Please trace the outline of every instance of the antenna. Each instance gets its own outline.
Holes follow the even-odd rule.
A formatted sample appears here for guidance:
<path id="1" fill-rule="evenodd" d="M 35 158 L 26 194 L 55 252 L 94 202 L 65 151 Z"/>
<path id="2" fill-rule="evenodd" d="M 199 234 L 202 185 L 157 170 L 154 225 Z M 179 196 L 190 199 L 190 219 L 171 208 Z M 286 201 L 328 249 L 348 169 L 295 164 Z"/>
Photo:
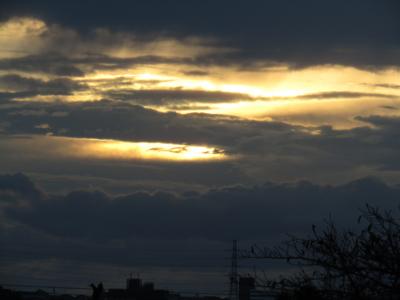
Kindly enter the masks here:
<path id="1" fill-rule="evenodd" d="M 231 269 L 229 277 L 230 277 L 230 286 L 229 299 L 232 300 L 237 300 L 238 298 L 238 270 L 237 272 L 238 266 L 237 261 L 238 257 L 237 252 L 237 240 L 233 240 L 232 248 L 231 265 Z"/>

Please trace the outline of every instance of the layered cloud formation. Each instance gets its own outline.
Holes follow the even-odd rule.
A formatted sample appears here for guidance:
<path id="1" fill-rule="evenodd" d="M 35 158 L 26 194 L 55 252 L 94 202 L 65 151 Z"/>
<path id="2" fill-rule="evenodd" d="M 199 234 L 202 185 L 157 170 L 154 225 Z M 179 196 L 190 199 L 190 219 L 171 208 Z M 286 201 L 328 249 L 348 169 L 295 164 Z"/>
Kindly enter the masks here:
<path id="1" fill-rule="evenodd" d="M 304 3 L 292 3 L 292 1 L 275 1 L 271 2 L 255 1 L 251 3 L 233 3 L 229 1 L 203 1 L 199 3 L 192 1 L 184 3 L 178 1 L 135 3 L 120 1 L 111 8 L 107 1 L 101 1 L 82 3 L 69 3 L 55 4 L 50 1 L 41 1 L 37 3 L 23 1 L 4 3 L 2 13 L 3 18 L 12 15 L 27 15 L 42 16 L 49 22 L 56 22 L 79 31 L 88 32 L 97 27 L 118 30 L 133 31 L 142 38 L 146 39 L 166 35 L 182 38 L 190 36 L 199 36 L 214 37 L 230 47 L 243 50 L 225 58 L 226 61 L 232 60 L 248 63 L 255 59 L 286 62 L 298 66 L 306 66 L 324 64 L 338 64 L 362 66 L 385 66 L 398 64 L 396 57 L 399 45 L 398 34 L 399 25 L 398 16 L 399 5 L 397 1 L 386 0 L 377 2 L 352 0 L 327 3 L 316 1 L 308 1 Z"/>
<path id="2" fill-rule="evenodd" d="M 217 291 L 223 286 L 227 263 L 222 259 L 229 242 L 235 238 L 246 244 L 255 241 L 274 244 L 286 233 L 302 233 L 331 214 L 341 227 L 350 225 L 366 202 L 389 209 L 396 207 L 399 196 L 400 142 L 399 1 L 374 1 L 256 1 L 237 3 L 230 1 L 115 1 L 111 8 L 109 1 L 21 1 L 2 1 L 0 13 L 0 195 L 2 256 L 0 282 L 48 282 L 86 285 L 88 278 L 104 280 L 95 274 L 110 274 L 108 283 L 139 266 L 156 280 L 182 288 L 176 282 L 186 282 L 183 287 L 214 286 Z"/>
<path id="3" fill-rule="evenodd" d="M 160 192 L 150 193 L 135 191 L 127 195 L 112 196 L 100 191 L 77 190 L 63 195 L 51 195 L 41 190 L 23 174 L 0 176 L 0 183 L 3 251 L 2 262 L 4 272 L 16 274 L 21 262 L 30 263 L 38 260 L 46 270 L 46 265 L 50 260 L 60 261 L 59 269 L 69 260 L 95 264 L 91 268 L 106 264 L 123 268 L 133 267 L 148 270 L 155 267 L 176 268 L 183 272 L 203 272 L 207 270 L 213 274 L 211 278 L 218 278 L 212 288 L 223 284 L 227 263 L 224 259 L 224 249 L 232 238 L 239 238 L 242 246 L 259 240 L 270 245 L 280 240 L 288 233 L 304 235 L 314 223 L 319 226 L 329 217 L 343 227 L 357 226 L 356 219 L 366 204 L 379 205 L 381 209 L 396 210 L 400 189 L 394 186 L 389 186 L 376 179 L 367 178 L 337 186 L 316 185 L 309 182 L 285 183 L 267 183 L 253 187 L 236 186 L 211 190 L 201 193 L 188 191 L 181 194 Z M 76 270 L 66 269 L 64 276 L 75 276 Z M 82 285 L 82 279 L 72 277 L 71 282 Z M 112 284 L 112 277 L 103 275 L 103 279 Z M 159 279 L 160 270 L 151 275 Z M 10 262 L 19 262 L 13 266 Z"/>
<path id="4" fill-rule="evenodd" d="M 341 182 L 371 175 L 378 175 L 396 183 L 399 169 L 397 158 L 399 152 L 398 135 L 398 118 L 386 116 L 365 116 L 356 118 L 365 126 L 341 130 L 326 126 L 306 127 L 279 122 L 248 120 L 220 115 L 164 113 L 130 104 L 101 101 L 85 103 L 28 103 L 4 106 L 1 113 L 3 136 L 0 146 L 1 158 L 4 171 L 13 172 L 20 170 L 43 175 L 66 175 L 85 180 L 97 177 L 111 180 L 122 179 L 137 181 L 160 181 L 203 185 L 207 187 L 228 184 L 261 182 L 266 179 L 277 180 L 292 180 L 307 178 L 321 182 Z M 142 141 L 157 143 L 173 143 L 181 146 L 181 150 L 187 145 L 207 145 L 215 155 L 224 153 L 226 160 L 203 160 L 201 164 L 195 160 L 183 162 L 167 160 L 143 160 L 144 156 L 139 156 L 129 150 L 129 142 Z M 99 147 L 101 143 L 110 143 L 109 151 Z M 158 150 L 155 146 L 150 148 L 153 152 Z"/>

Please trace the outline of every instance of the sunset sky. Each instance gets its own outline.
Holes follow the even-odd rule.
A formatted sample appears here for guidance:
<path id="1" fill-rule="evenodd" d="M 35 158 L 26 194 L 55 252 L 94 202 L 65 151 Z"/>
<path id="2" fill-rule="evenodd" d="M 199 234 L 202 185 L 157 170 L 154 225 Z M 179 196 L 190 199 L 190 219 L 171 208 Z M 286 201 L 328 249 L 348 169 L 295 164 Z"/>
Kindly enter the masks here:
<path id="1" fill-rule="evenodd" d="M 400 2 L 395 0 L 277 1 L 174 0 L 118 1 L 15 1 L 0 2 L 0 283 L 88 286 L 91 281 L 102 280 L 108 288 L 122 283 L 129 272 L 140 272 L 143 278 L 166 288 L 195 291 L 227 291 L 229 264 L 229 248 L 232 239 L 238 239 L 243 247 L 252 243 L 271 244 L 279 242 L 286 233 L 302 233 L 331 214 L 342 225 L 350 224 L 366 202 L 389 209 L 398 207 L 400 187 Z M 271 275 L 280 271 L 278 267 L 270 266 Z"/>

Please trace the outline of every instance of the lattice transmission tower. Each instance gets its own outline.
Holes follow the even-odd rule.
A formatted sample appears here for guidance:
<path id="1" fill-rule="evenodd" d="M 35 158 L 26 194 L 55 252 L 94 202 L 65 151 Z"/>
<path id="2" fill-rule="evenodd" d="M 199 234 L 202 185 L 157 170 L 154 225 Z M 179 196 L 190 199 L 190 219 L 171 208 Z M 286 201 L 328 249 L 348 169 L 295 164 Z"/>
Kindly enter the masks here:
<path id="1" fill-rule="evenodd" d="M 231 268 L 229 276 L 230 282 L 229 299 L 232 300 L 238 300 L 238 271 L 238 262 L 237 264 L 238 259 L 238 255 L 237 240 L 233 240 L 232 249 L 231 264 Z"/>

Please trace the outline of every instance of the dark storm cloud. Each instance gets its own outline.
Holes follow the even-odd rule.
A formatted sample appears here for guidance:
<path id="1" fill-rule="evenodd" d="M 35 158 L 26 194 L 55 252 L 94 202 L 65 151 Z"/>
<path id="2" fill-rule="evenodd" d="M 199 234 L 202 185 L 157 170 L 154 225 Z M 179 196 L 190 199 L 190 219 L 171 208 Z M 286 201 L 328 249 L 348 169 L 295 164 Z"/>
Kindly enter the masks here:
<path id="1" fill-rule="evenodd" d="M 211 106 L 201 105 L 179 104 L 173 105 L 175 104 L 170 104 L 166 106 L 168 107 L 167 108 L 174 111 L 180 111 L 197 110 L 208 110 L 212 108 Z"/>
<path id="2" fill-rule="evenodd" d="M 312 99 L 327 100 L 336 98 L 349 99 L 363 98 L 368 97 L 372 98 L 395 99 L 400 97 L 396 95 L 379 93 L 369 93 L 345 91 L 337 91 L 305 94 L 300 96 L 286 97 L 253 97 L 247 94 L 227 92 L 198 90 L 176 89 L 172 89 L 168 90 L 164 89 L 148 89 L 144 90 L 126 89 L 120 89 L 118 90 L 110 91 L 103 94 L 104 98 L 108 99 L 124 101 L 130 101 L 133 103 L 143 105 L 164 105 L 187 104 L 192 102 L 215 103 L 227 102 L 250 101 L 262 100 L 262 101 L 285 100 L 305 100 Z"/>
<path id="3" fill-rule="evenodd" d="M 111 69 L 117 69 L 131 67 L 135 65 L 170 63 L 193 63 L 193 60 L 181 58 L 173 58 L 151 55 L 147 55 L 130 58 L 119 58 L 97 53 L 81 53 L 80 57 L 69 57 L 56 52 L 48 52 L 46 53 L 15 58 L 8 58 L 0 59 L 0 70 L 19 71 L 31 72 L 33 73 L 40 72 L 60 76 L 68 76 L 72 77 L 77 76 L 82 76 L 85 74 L 82 68 L 88 71 Z"/>
<path id="4" fill-rule="evenodd" d="M 396 99 L 400 97 L 397 95 L 378 93 L 366 93 L 362 92 L 340 91 L 333 91 L 331 92 L 313 93 L 292 97 L 295 99 L 316 99 L 314 98 L 321 99 L 343 98 L 353 99 L 355 98 L 370 97 L 377 98 Z"/>
<path id="5" fill-rule="evenodd" d="M 183 71 L 181 72 L 185 75 L 192 76 L 205 76 L 209 75 L 209 72 L 200 70 L 188 70 L 187 71 Z"/>
<path id="6" fill-rule="evenodd" d="M 316 127 L 319 133 L 315 135 L 299 134 L 282 134 L 271 137 L 264 135 L 243 138 L 236 147 L 238 153 L 253 154 L 254 166 L 258 165 L 261 173 L 263 166 L 267 166 L 281 173 L 280 166 L 286 165 L 285 172 L 295 172 L 301 168 L 303 176 L 310 176 L 314 172 L 325 170 L 334 177 L 338 174 L 338 170 L 348 174 L 359 168 L 367 167 L 370 174 L 378 170 L 400 170 L 400 166 L 397 157 L 400 150 L 399 135 L 400 117 L 373 116 L 369 117 L 357 117 L 358 120 L 374 125 L 374 128 L 362 127 L 342 130 L 334 129 L 329 126 Z M 268 153 L 268 156 L 263 156 L 262 153 Z"/>
<path id="7" fill-rule="evenodd" d="M 400 118 L 379 116 L 360 117 L 356 119 L 375 128 L 365 127 L 339 130 L 329 126 L 313 127 L 296 126 L 280 122 L 246 120 L 232 117 L 204 114 L 193 114 L 163 113 L 132 104 L 104 101 L 91 103 L 33 103 L 35 104 L 23 103 L 0 110 L 1 118 L 8 125 L 2 130 L 9 134 L 41 134 L 50 133 L 61 136 L 140 141 L 211 145 L 224 149 L 228 155 L 239 155 L 238 165 L 246 172 L 257 172 L 251 175 L 258 179 L 267 171 L 272 174 L 293 174 L 294 178 L 313 176 L 318 173 L 330 173 L 334 178 L 341 171 L 350 173 L 361 166 L 368 167 L 370 172 L 382 169 L 400 169 L 397 157 L 400 150 L 399 136 Z"/>
<path id="8" fill-rule="evenodd" d="M 0 70 L 13 71 L 20 71 L 36 73 L 48 73 L 53 75 L 62 76 L 83 76 L 84 72 L 77 67 L 67 58 L 63 56 L 57 54 L 51 53 L 47 53 L 42 55 L 29 55 L 22 57 L 16 58 L 12 58 L 0 59 Z"/>
<path id="9" fill-rule="evenodd" d="M 31 91 L 25 91 L 23 92 L 0 92 L 0 103 L 6 103 L 11 104 L 12 101 L 16 99 L 21 98 L 31 97 L 37 95 L 36 93 L 32 93 Z"/>
<path id="10" fill-rule="evenodd" d="M 11 198 L 15 197 L 16 198 L 11 200 L 16 200 L 21 198 L 28 198 L 34 201 L 39 201 L 44 195 L 34 184 L 30 179 L 22 174 L 18 174 L 14 175 L 1 175 L 0 185 L 2 204 L 7 204 L 7 197 Z"/>
<path id="11" fill-rule="evenodd" d="M 400 89 L 400 85 L 396 84 L 367 84 L 370 86 L 385 88 L 390 89 Z"/>
<path id="12" fill-rule="evenodd" d="M 383 105 L 385 106 L 380 106 L 383 108 L 389 110 L 398 110 L 398 108 L 394 106 L 388 105 Z"/>
<path id="13" fill-rule="evenodd" d="M 321 186 L 306 182 L 300 182 L 293 184 L 278 184 L 272 183 L 251 187 L 238 186 L 211 190 L 205 193 L 188 192 L 180 195 L 159 192 L 152 194 L 137 192 L 123 196 L 111 197 L 101 192 L 93 191 L 75 191 L 62 196 L 52 196 L 43 194 L 22 174 L 0 176 L 0 195 L 14 195 L 15 204 L 8 199 L 4 212 L 8 218 L 56 236 L 64 237 L 98 239 L 116 239 L 134 237 L 177 239 L 202 238 L 209 240 L 230 240 L 234 231 L 237 238 L 246 240 L 261 239 L 269 235 L 276 235 L 307 230 L 311 224 L 320 222 L 331 214 L 334 219 L 340 220 L 342 225 L 350 223 L 355 220 L 358 211 L 367 203 L 389 209 L 395 209 L 398 205 L 400 190 L 389 186 L 375 179 L 363 179 L 338 186 Z"/>
<path id="14" fill-rule="evenodd" d="M 74 63 L 82 64 L 87 65 L 94 70 L 98 69 L 99 70 L 115 69 L 131 67 L 140 65 L 153 64 L 178 64 L 193 63 L 192 59 L 183 58 L 179 57 L 166 57 L 155 55 L 140 55 L 135 57 L 129 58 L 122 58 L 114 57 L 106 55 L 93 55 L 93 54 L 83 58 L 70 60 Z"/>
<path id="15" fill-rule="evenodd" d="M 194 90 L 172 89 L 168 90 L 164 89 L 161 90 L 153 89 L 147 90 L 122 90 L 110 91 L 103 96 L 106 98 L 117 100 L 126 100 L 145 105 L 159 105 L 183 103 L 200 102 L 210 103 L 225 102 L 230 102 L 244 100 L 254 100 L 256 99 L 246 94 L 214 91 Z"/>
<path id="16" fill-rule="evenodd" d="M 383 130 L 388 131 L 395 133 L 400 125 L 400 118 L 396 116 L 386 116 L 373 115 L 369 116 L 361 116 L 357 117 L 357 119 L 364 122 L 369 123 L 378 127 Z"/>
<path id="17" fill-rule="evenodd" d="M 210 190 L 204 193 L 188 192 L 179 195 L 159 192 L 151 194 L 135 191 L 125 195 L 112 196 L 96 191 L 77 191 L 61 195 L 50 195 L 39 191 L 26 176 L 19 174 L 0 176 L 0 210 L 2 214 L 0 236 L 4 245 L 0 262 L 4 278 L 8 278 L 23 266 L 31 266 L 39 261 L 41 269 L 53 277 L 60 273 L 65 284 L 65 275 L 79 273 L 80 269 L 73 271 L 71 265 L 85 265 L 83 283 L 103 269 L 100 280 L 106 280 L 111 268 L 145 268 L 148 277 L 150 267 L 167 268 L 180 267 L 191 272 L 200 280 L 199 269 L 209 272 L 217 272 L 222 282 L 207 284 L 208 288 L 215 285 L 216 290 L 225 284 L 225 275 L 228 264 L 225 251 L 229 246 L 228 241 L 234 238 L 239 239 L 242 248 L 248 243 L 264 241 L 275 244 L 288 232 L 301 235 L 310 230 L 312 224 L 318 224 L 329 215 L 342 226 L 354 226 L 359 213 L 358 208 L 362 208 L 366 202 L 388 209 L 396 209 L 400 192 L 398 188 L 390 187 L 375 179 L 364 179 L 338 186 L 320 186 L 305 181 L 292 184 L 267 183 L 259 186 L 237 186 Z M 48 258 L 54 268 L 46 269 Z M 31 270 L 26 270 L 26 274 L 33 275 Z M 64 260 L 68 261 L 67 266 L 62 265 Z M 241 272 L 245 269 L 242 261 Z M 36 193 L 39 197 L 30 196 Z M 8 198 L 5 204 L 4 195 Z"/>
<path id="18" fill-rule="evenodd" d="M 226 258 L 229 240 L 239 239 L 241 249 L 254 242 L 270 245 L 274 245 L 288 233 L 302 235 L 310 231 L 312 224 L 319 226 L 329 215 L 342 227 L 356 226 L 356 221 L 361 209 L 368 203 L 386 209 L 397 210 L 400 193 L 399 188 L 389 186 L 376 179 L 366 178 L 336 186 L 323 186 L 304 181 L 295 183 L 267 183 L 256 186 L 235 186 L 209 190 L 203 193 L 188 192 L 177 195 L 169 193 L 147 193 L 136 191 L 121 196 L 110 196 L 102 192 L 80 190 L 64 194 L 52 195 L 42 192 L 24 174 L 0 175 L 0 212 L 2 216 L 0 225 L 2 277 L 11 278 L 23 270 L 26 275 L 36 279 L 37 272 L 46 272 L 47 282 L 52 282 L 57 275 L 64 284 L 73 274 L 82 273 L 82 285 L 89 279 L 97 278 L 94 274 L 101 272 L 99 280 L 109 282 L 108 276 L 116 267 L 119 271 L 117 278 L 126 270 L 143 270 L 147 279 L 152 267 L 190 270 L 197 279 L 194 285 L 202 281 L 200 272 L 216 272 L 217 284 L 205 285 L 219 290 L 224 286 L 229 262 Z M 241 272 L 246 272 L 246 262 L 241 261 Z M 269 264 L 268 271 L 273 272 L 279 267 Z M 71 269 L 76 266 L 82 265 L 83 269 Z M 172 273 L 169 280 L 178 274 Z M 155 282 L 170 282 L 166 279 Z"/>
<path id="19" fill-rule="evenodd" d="M 376 115 L 374 116 L 358 117 L 357 119 L 361 121 L 366 122 L 378 128 L 376 130 L 379 135 L 375 135 L 372 139 L 371 143 L 382 146 L 382 155 L 387 156 L 386 163 L 382 165 L 382 169 L 391 170 L 400 170 L 400 163 L 395 154 L 400 152 L 400 136 L 399 132 L 400 126 L 400 117 L 385 117 Z"/>
<path id="20" fill-rule="evenodd" d="M 37 95 L 69 95 L 76 91 L 80 91 L 87 88 L 87 86 L 83 84 L 79 83 L 67 78 L 54 79 L 46 81 L 38 79 L 25 77 L 13 74 L 8 75 L 0 76 L 0 88 L 8 90 L 15 90 L 22 94 L 19 95 L 15 93 L 14 98 L 18 98 L 18 96 L 24 96 L 24 94 L 32 96 Z"/>
<path id="21" fill-rule="evenodd" d="M 0 111 L 3 120 L 9 122 L 8 133 L 42 133 L 43 129 L 34 127 L 40 124 L 48 124 L 51 132 L 57 135 L 76 137 L 104 138 L 126 140 L 204 144 L 232 145 L 242 137 L 257 134 L 261 131 L 272 132 L 290 132 L 294 127 L 283 123 L 269 122 L 245 121 L 238 118 L 204 114 L 196 114 L 182 115 L 174 112 L 163 113 L 136 105 L 131 105 L 127 103 L 116 103 L 107 101 L 89 103 L 32 103 L 34 104 L 24 103 L 16 107 L 6 108 Z M 45 112 L 40 115 L 30 114 L 20 114 L 20 110 L 27 111 L 38 111 Z M 65 113 L 60 116 L 60 112 Z"/>
<path id="22" fill-rule="evenodd" d="M 272 79 L 264 88 L 282 80 L 282 91 L 286 91 L 285 79 L 297 75 L 292 69 L 325 64 L 326 68 L 338 64 L 376 71 L 388 67 L 399 67 L 400 41 L 400 2 L 396 0 L 281 1 L 174 1 L 93 1 L 7 0 L 0 3 L 0 22 L 23 16 L 36 18 L 46 23 L 44 31 L 30 28 L 45 25 L 40 22 L 30 25 L 16 19 L 11 23 L 24 38 L 4 46 L 3 52 L 8 58 L 0 58 L 0 168 L 3 173 L 26 172 L 34 181 L 22 174 L 0 176 L 0 266 L 11 266 L 0 271 L 0 277 L 9 278 L 16 274 L 37 275 L 36 267 L 46 268 L 45 259 L 51 260 L 49 265 L 64 260 L 77 261 L 79 265 L 89 262 L 135 266 L 168 266 L 181 264 L 189 268 L 215 268 L 216 245 L 225 247 L 229 240 L 267 240 L 274 244 L 286 233 L 304 233 L 331 214 L 340 226 L 352 225 L 366 202 L 387 209 L 398 208 L 400 188 L 369 178 L 343 183 L 367 175 L 377 175 L 396 183 L 400 172 L 400 117 L 371 115 L 355 117 L 359 128 L 337 129 L 327 126 L 299 126 L 277 121 L 258 121 L 220 115 L 163 113 L 140 105 L 160 105 L 178 109 L 207 108 L 210 103 L 261 100 L 317 100 L 369 98 L 380 112 L 395 114 L 395 93 L 400 85 L 376 78 L 388 74 L 378 72 L 360 82 L 375 80 L 368 90 L 375 87 L 380 91 L 362 93 L 340 89 L 291 97 L 257 98 L 238 93 L 176 89 L 159 91 L 156 80 L 137 80 L 133 75 L 150 66 L 165 75 L 180 74 L 194 79 L 239 80 L 243 74 L 251 81 L 251 71 L 266 72 Z M 229 159 L 212 161 L 154 161 L 149 159 L 79 156 L 84 138 L 208 145 L 224 150 Z M 107 100 L 84 103 L 14 101 L 39 95 L 68 95 L 88 89 Z M 42 190 L 34 183 L 45 181 L 55 194 Z M 124 71 L 120 78 L 107 79 L 104 73 L 119 74 L 113 71 Z M 324 118 L 324 111 L 309 116 L 303 113 L 304 118 Z M 131 84 L 143 86 L 149 90 L 124 89 Z M 100 78 L 81 78 L 97 70 Z M 335 186 L 321 185 L 311 182 L 340 182 Z M 59 268 L 59 276 L 69 277 L 67 269 Z M 28 30 L 34 30 L 31 49 L 29 43 Z M 244 72 L 236 78 L 225 71 Z M 282 108 L 283 119 L 291 120 Z M 303 177 L 312 181 L 299 181 Z"/>
<path id="23" fill-rule="evenodd" d="M 72 1 L 57 3 L 50 1 L 22 1 L 8 1 L 2 4 L 2 19 L 20 15 L 41 17 L 48 21 L 65 25 L 86 34 L 96 27 L 111 28 L 116 30 L 133 31 L 144 39 L 150 39 L 161 35 L 178 37 L 198 36 L 215 37 L 221 44 L 240 50 L 235 54 L 231 54 L 225 61 L 246 64 L 254 60 L 286 62 L 295 67 L 302 67 L 319 64 L 340 64 L 364 67 L 381 67 L 398 64 L 399 38 L 399 2 L 393 0 L 373 1 L 347 0 L 323 2 L 314 0 L 298 2 L 288 1 L 254 1 L 248 2 L 216 1 L 148 1 L 144 2 L 118 1 L 113 6 L 106 1 L 89 1 L 84 3 Z"/>

